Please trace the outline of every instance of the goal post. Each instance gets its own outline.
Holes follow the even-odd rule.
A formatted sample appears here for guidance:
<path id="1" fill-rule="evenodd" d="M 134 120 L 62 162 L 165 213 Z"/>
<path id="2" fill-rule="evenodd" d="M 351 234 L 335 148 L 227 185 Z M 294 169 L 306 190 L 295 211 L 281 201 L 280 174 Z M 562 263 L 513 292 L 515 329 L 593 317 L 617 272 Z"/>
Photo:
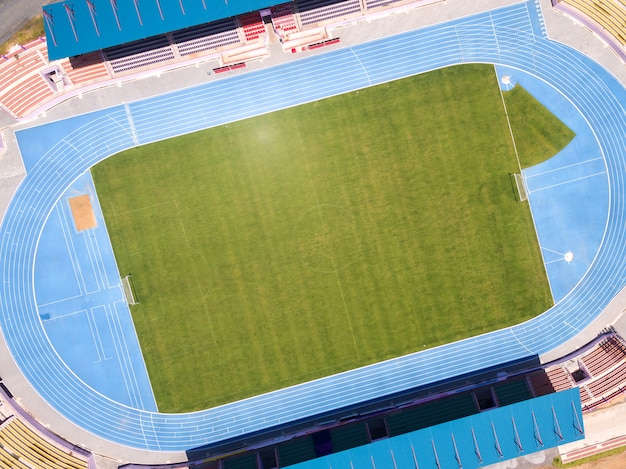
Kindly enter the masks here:
<path id="1" fill-rule="evenodd" d="M 528 198 L 525 181 L 524 177 L 520 174 L 515 173 L 513 175 L 517 189 L 519 200 L 520 201 L 526 201 Z"/>
<path id="2" fill-rule="evenodd" d="M 128 274 L 126 277 L 122 278 L 122 285 L 127 302 L 130 305 L 134 305 L 139 304 L 132 279 L 132 274 Z"/>

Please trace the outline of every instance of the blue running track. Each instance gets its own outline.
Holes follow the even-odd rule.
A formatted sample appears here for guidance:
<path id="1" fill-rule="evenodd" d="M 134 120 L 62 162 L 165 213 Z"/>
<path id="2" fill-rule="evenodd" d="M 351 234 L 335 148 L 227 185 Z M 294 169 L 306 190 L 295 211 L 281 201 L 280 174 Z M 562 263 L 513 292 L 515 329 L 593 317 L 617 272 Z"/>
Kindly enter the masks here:
<path id="1" fill-rule="evenodd" d="M 538 3 L 531 1 L 310 58 L 127 105 L 113 108 L 66 122 L 67 133 L 58 133 L 48 148 L 43 148 L 11 202 L 0 231 L 0 325 L 13 356 L 32 385 L 58 412 L 95 435 L 126 445 L 149 450 L 178 451 L 240 435 L 488 367 L 548 351 L 570 339 L 596 317 L 626 284 L 626 242 L 624 228 L 626 221 L 626 114 L 621 103 L 626 103 L 626 90 L 606 71 L 580 53 L 545 37 Z M 51 211 L 68 186 L 91 166 L 114 153 L 146 143 L 442 67 L 468 62 L 494 63 L 523 70 L 558 88 L 576 107 L 593 129 L 606 164 L 610 201 L 605 234 L 593 263 L 574 290 L 543 315 L 517 326 L 212 409 L 188 414 L 163 414 L 129 407 L 102 396 L 76 377 L 56 353 L 47 338 L 34 300 L 33 269 L 39 237 Z"/>
<path id="2" fill-rule="evenodd" d="M 34 279 L 36 304 L 47 336 L 60 357 L 78 377 L 95 390 L 116 401 L 137 408 L 156 411 L 157 407 L 128 305 L 125 299 L 113 251 L 90 172 L 86 172 L 69 187 L 55 206 L 42 231 L 35 258 Z M 83 195 L 89 197 L 94 213 L 95 226 L 88 229 L 77 230 L 69 203 L 70 198 Z"/>

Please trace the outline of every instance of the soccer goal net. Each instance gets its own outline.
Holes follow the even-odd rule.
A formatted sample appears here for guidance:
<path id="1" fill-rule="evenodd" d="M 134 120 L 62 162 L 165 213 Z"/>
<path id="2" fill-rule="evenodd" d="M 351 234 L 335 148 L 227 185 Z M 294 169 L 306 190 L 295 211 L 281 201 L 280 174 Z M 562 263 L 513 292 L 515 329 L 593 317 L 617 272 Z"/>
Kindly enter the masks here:
<path id="1" fill-rule="evenodd" d="M 135 305 L 139 303 L 137 298 L 132 280 L 132 275 L 128 274 L 126 277 L 122 278 L 122 285 L 128 305 Z"/>
<path id="2" fill-rule="evenodd" d="M 526 187 L 524 177 L 520 174 L 515 173 L 514 177 L 516 184 L 520 201 L 524 201 L 528 199 Z"/>

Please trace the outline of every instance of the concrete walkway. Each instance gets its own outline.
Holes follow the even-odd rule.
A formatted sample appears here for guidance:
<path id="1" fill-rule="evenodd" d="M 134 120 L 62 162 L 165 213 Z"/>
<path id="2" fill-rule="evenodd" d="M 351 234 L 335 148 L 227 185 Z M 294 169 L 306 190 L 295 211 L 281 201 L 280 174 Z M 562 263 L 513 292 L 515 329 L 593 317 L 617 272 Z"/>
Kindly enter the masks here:
<path id="1" fill-rule="evenodd" d="M 568 462 L 612 449 L 618 447 L 626 445 L 626 402 L 623 397 L 620 399 L 616 399 L 612 404 L 596 410 L 584 415 L 585 439 L 564 445 L 559 448 L 560 453 L 564 462 Z"/>
<path id="2" fill-rule="evenodd" d="M 86 93 L 80 98 L 73 98 L 58 105 L 36 120 L 30 123 L 18 123 L 4 115 L 0 115 L 0 126 L 6 126 L 2 133 L 7 150 L 0 156 L 0 220 L 3 215 L 15 190 L 25 175 L 25 171 L 15 140 L 13 132 L 18 129 L 66 118 L 75 115 L 203 83 L 217 78 L 207 73 L 214 67 L 215 63 L 202 63 L 193 66 L 153 75 Z M 9 353 L 4 340 L 0 340 L 0 367 L 4 381 L 18 398 L 18 402 L 45 424 L 71 441 L 89 449 L 97 455 L 99 467 L 112 468 L 126 461 L 150 463 L 164 463 L 184 460 L 184 453 L 157 453 L 138 450 L 115 444 L 99 439 L 70 423 L 53 410 L 30 386 L 23 377 Z M 365 21 L 352 25 L 345 25 L 333 31 L 333 35 L 341 37 L 343 47 L 368 41 L 389 35 L 519 2 L 510 0 L 448 0 L 447 2 L 415 9 L 405 8 L 397 9 L 395 13 L 372 21 Z M 589 31 L 558 12 L 553 11 L 549 0 L 541 0 L 549 37 L 580 50 L 600 63 L 626 85 L 626 68 L 612 52 Z M 541 357 L 544 362 L 571 351 L 588 342 L 607 324 L 614 324 L 622 334 L 626 335 L 626 323 L 622 315 L 626 299 L 626 293 L 622 292 L 592 325 L 579 334 L 573 341 Z M 270 56 L 260 61 L 249 63 L 248 70 L 254 70 L 320 53 L 316 51 L 310 51 L 299 54 L 284 54 L 278 44 L 272 44 Z"/>

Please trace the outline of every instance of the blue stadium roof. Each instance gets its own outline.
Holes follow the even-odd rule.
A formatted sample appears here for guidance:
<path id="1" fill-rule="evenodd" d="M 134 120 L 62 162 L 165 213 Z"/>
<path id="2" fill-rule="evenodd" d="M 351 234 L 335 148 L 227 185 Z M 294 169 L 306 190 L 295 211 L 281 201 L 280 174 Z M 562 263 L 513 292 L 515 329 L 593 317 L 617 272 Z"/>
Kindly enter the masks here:
<path id="1" fill-rule="evenodd" d="M 281 2 L 269 0 L 67 0 L 44 6 L 43 11 L 49 59 L 53 60 L 78 55 L 193 26 L 226 18 L 268 7 Z"/>
<path id="2" fill-rule="evenodd" d="M 405 468 L 434 469 L 475 469 L 554 447 L 584 438 L 584 431 L 579 389 L 573 388 L 568 390 L 551 394 L 484 412 L 475 415 L 394 437 L 290 466 L 293 469 L 340 469 L 363 468 L 390 469 Z"/>

